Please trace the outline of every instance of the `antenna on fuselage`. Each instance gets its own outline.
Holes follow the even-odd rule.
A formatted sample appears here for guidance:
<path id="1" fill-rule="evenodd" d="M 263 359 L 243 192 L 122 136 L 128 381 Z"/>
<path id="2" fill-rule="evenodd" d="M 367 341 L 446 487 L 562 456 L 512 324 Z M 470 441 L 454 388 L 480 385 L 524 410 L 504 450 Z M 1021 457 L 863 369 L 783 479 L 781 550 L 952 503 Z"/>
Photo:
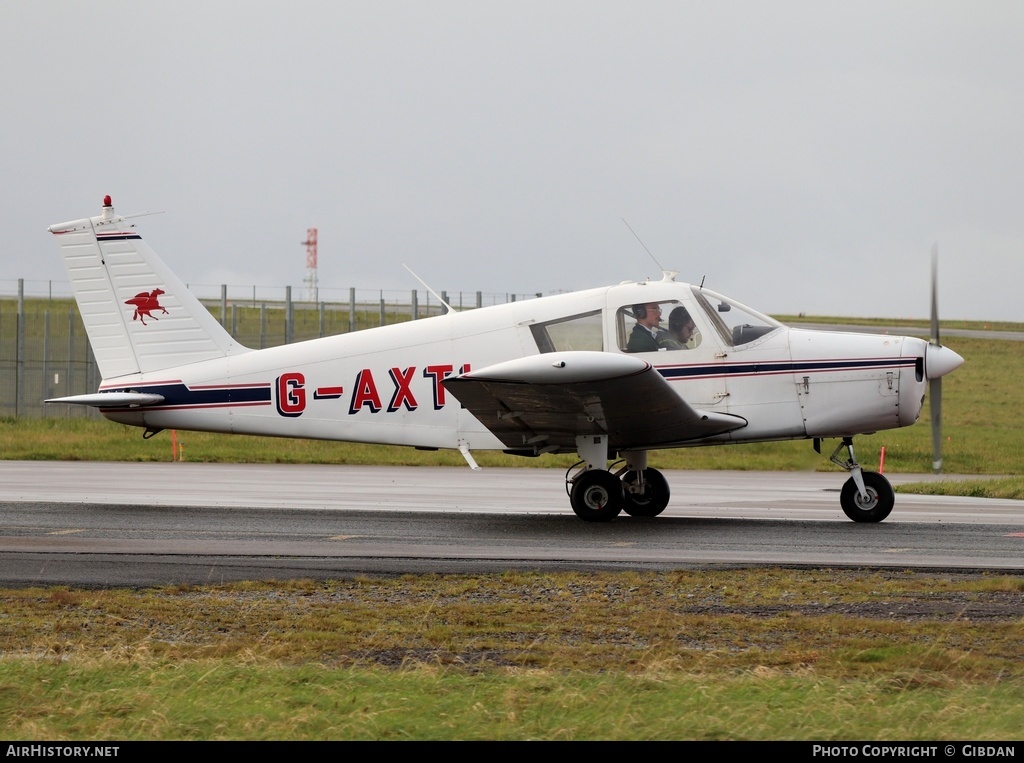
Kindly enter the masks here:
<path id="1" fill-rule="evenodd" d="M 636 233 L 625 219 L 626 218 L 621 218 L 623 222 L 644 249 L 655 263 L 658 268 L 663 274 L 668 272 L 660 264 L 653 254 Z"/>
<path id="2" fill-rule="evenodd" d="M 446 301 L 424 281 L 407 265 L 403 262 L 403 267 L 429 292 L 434 295 L 445 308 L 447 312 L 454 312 L 454 308 Z"/>

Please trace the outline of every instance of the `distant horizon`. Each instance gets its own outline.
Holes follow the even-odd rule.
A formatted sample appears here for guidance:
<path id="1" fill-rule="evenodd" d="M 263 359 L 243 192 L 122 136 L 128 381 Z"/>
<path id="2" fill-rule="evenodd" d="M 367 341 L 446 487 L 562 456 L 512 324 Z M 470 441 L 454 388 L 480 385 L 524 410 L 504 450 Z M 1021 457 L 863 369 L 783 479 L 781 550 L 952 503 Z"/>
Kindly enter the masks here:
<path id="1" fill-rule="evenodd" d="M 220 300 L 219 290 L 225 285 L 228 290 L 228 307 L 233 304 L 250 308 L 254 306 L 251 295 L 240 294 L 242 290 L 258 289 L 256 302 L 278 308 L 286 303 L 286 285 L 186 284 L 216 318 L 216 311 L 213 304 Z M 356 288 L 356 303 L 362 307 L 379 305 L 379 295 L 383 292 L 386 306 L 410 306 L 412 289 L 381 290 L 370 287 L 317 287 L 322 292 L 343 294 L 343 298 L 323 299 L 313 302 L 303 298 L 305 287 L 292 286 L 292 304 L 315 306 L 321 303 L 329 306 L 348 305 L 349 288 Z M 849 326 L 858 326 L 856 320 L 868 321 L 863 327 L 883 327 L 886 321 L 893 321 L 893 327 L 898 328 L 901 323 L 928 324 L 931 316 L 910 316 L 884 315 L 880 316 L 795 313 L 783 311 L 767 312 L 747 303 L 747 306 L 772 317 L 792 319 L 789 323 L 812 322 L 821 320 L 827 323 L 838 321 L 855 321 Z M 69 281 L 60 279 L 38 280 L 24 279 L 26 285 L 24 296 L 26 300 L 53 300 L 74 301 Z M 1003 331 L 1024 330 L 1024 321 L 1009 321 L 994 319 L 969 319 L 943 316 L 940 305 L 940 324 L 966 323 L 979 330 L 986 330 L 991 323 L 1009 327 Z M 514 301 L 510 292 L 481 292 L 484 307 L 507 302 L 538 299 L 536 292 L 516 294 Z M 0 279 L 0 300 L 10 301 L 18 299 L 17 279 Z M 419 307 L 423 310 L 441 306 L 436 297 L 421 287 L 415 290 L 420 294 Z M 447 294 L 449 303 L 458 310 L 458 295 L 476 297 L 477 291 L 454 291 Z M 475 302 L 471 305 L 464 299 L 460 309 L 475 309 Z M 49 294 L 43 285 L 64 287 Z M 275 290 L 281 292 L 279 297 L 267 296 L 266 292 Z M 572 292 L 554 292 L 540 297 L 556 296 Z M 28 288 L 33 283 L 40 285 L 38 291 Z"/>

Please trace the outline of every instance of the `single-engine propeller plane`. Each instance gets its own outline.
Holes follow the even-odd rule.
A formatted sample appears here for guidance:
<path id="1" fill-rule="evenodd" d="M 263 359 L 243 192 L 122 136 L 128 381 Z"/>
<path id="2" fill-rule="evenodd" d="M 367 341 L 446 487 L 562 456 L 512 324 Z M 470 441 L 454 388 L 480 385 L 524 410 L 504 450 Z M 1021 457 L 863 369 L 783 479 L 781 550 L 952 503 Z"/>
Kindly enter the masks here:
<path id="1" fill-rule="evenodd" d="M 830 459 L 851 473 L 840 494 L 841 509 L 856 522 L 879 522 L 891 512 L 895 493 L 883 475 L 862 469 L 853 453 L 855 435 L 911 425 L 919 418 L 929 383 L 935 407 L 942 377 L 964 361 L 938 341 L 938 316 L 933 306 L 931 339 L 794 329 L 713 291 L 676 281 L 675 275 L 476 309 L 260 350 L 249 349 L 236 342 L 150 248 L 127 217 L 117 215 L 108 196 L 98 216 L 53 225 L 48 230 L 56 236 L 102 378 L 98 392 L 47 401 L 94 406 L 110 420 L 143 428 L 147 438 L 163 428 L 457 449 L 475 469 L 474 450 L 499 450 L 525 456 L 576 452 L 580 460 L 565 476 L 572 511 L 586 521 L 610 521 L 622 511 L 634 516 L 656 517 L 670 502 L 667 479 L 647 463 L 649 450 L 809 438 L 819 452 L 822 439 L 840 440 Z"/>

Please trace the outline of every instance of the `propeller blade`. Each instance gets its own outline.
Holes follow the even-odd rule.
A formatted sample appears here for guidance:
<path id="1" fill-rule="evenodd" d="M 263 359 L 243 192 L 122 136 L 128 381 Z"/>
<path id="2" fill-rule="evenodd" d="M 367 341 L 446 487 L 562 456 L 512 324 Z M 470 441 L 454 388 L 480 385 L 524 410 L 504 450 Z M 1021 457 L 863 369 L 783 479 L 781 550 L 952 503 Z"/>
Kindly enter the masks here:
<path id="1" fill-rule="evenodd" d="M 933 345 L 940 345 L 939 324 L 937 302 L 937 260 L 938 256 L 937 247 L 937 243 L 934 243 L 932 251 L 931 290 L 931 320 L 930 343 Z"/>
<path id="2" fill-rule="evenodd" d="M 941 377 L 929 381 L 929 399 L 931 419 L 933 451 L 933 473 L 940 473 L 942 469 L 942 443 L 941 420 Z"/>
<path id="3" fill-rule="evenodd" d="M 938 258 L 937 243 L 932 248 L 931 293 L 931 327 L 926 370 L 929 380 L 929 393 L 933 449 L 933 473 L 940 473 L 942 468 L 941 394 L 941 377 L 961 364 L 964 360 L 957 353 L 941 346 L 937 301 L 937 262 Z"/>

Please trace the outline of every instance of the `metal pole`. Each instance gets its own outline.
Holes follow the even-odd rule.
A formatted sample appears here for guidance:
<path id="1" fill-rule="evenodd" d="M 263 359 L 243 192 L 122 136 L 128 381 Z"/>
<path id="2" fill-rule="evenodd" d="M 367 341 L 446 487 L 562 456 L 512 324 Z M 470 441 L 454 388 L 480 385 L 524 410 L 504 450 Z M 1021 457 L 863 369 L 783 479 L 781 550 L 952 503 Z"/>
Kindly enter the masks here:
<path id="1" fill-rule="evenodd" d="M 18 278 L 18 296 L 16 330 L 16 341 L 15 360 L 16 368 L 15 391 L 15 418 L 20 417 L 22 410 L 22 396 L 24 388 L 24 374 L 25 352 L 24 342 L 25 334 L 24 293 L 24 278 Z"/>
<path id="2" fill-rule="evenodd" d="M 48 308 L 44 312 L 44 328 L 43 347 L 42 370 L 42 383 L 41 388 L 44 393 L 44 398 L 52 397 L 52 382 L 49 376 L 50 338 L 50 314 Z M 42 416 L 46 417 L 48 407 L 40 403 Z"/>
<path id="3" fill-rule="evenodd" d="M 98 383 L 96 379 L 97 371 L 95 357 L 91 345 L 86 341 L 86 352 L 87 356 L 86 365 L 86 377 L 87 381 L 86 386 L 88 391 L 93 392 L 98 389 Z"/>
<path id="4" fill-rule="evenodd" d="M 293 327 L 294 317 L 291 286 L 286 286 L 285 299 L 286 303 L 285 330 L 285 343 L 288 344 L 292 343 L 293 339 L 294 325 Z"/>
<path id="5" fill-rule="evenodd" d="M 75 310 L 69 307 L 68 316 L 68 338 L 67 367 L 64 390 L 66 395 L 73 395 L 73 378 L 74 344 Z M 75 408 L 77 406 L 61 406 L 67 409 Z M 70 417 L 70 410 L 65 414 Z"/>

